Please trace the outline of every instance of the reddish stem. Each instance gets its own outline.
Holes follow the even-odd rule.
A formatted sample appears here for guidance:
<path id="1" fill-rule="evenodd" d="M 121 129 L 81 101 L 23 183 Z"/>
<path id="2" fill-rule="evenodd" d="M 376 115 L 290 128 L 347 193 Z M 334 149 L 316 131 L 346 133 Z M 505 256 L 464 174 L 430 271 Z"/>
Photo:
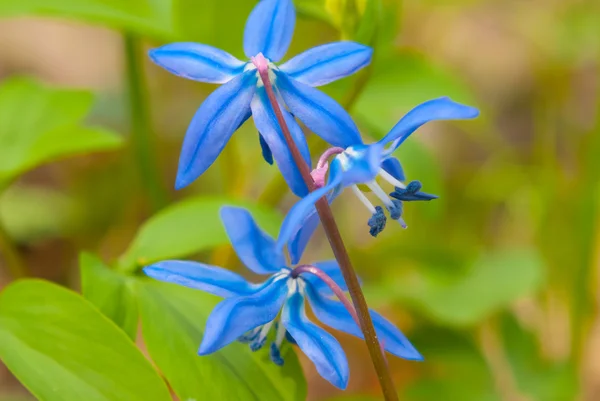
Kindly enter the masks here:
<path id="1" fill-rule="evenodd" d="M 332 147 L 328 149 L 321 155 L 316 168 L 318 169 L 323 168 L 327 164 L 327 160 L 333 155 L 340 154 L 344 152 L 344 149 L 340 147 Z"/>
<path id="2" fill-rule="evenodd" d="M 362 332 L 374 366 L 386 401 L 398 401 L 398 396 L 390 375 L 387 363 L 376 334 L 366 301 L 363 294 L 356 274 L 353 268 L 327 199 L 323 197 L 317 201 L 315 205 L 325 232 L 333 252 L 342 272 L 355 308 Z M 281 110 L 271 83 L 269 77 L 268 63 L 260 53 L 252 61 L 256 66 L 267 94 L 271 106 L 276 117 L 293 158 L 309 191 L 314 191 L 316 187 L 311 175 L 310 169 L 302 157 L 297 146 L 294 142 Z"/>

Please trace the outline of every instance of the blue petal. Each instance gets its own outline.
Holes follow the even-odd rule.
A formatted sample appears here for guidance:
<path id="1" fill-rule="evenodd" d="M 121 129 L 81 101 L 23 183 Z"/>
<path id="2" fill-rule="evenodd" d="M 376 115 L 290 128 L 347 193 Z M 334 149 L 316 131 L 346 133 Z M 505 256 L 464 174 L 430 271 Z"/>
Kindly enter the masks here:
<path id="1" fill-rule="evenodd" d="M 179 76 L 190 79 L 203 82 L 224 84 L 229 81 L 237 75 L 243 72 L 245 63 L 239 60 L 225 51 L 203 44 L 183 42 L 184 43 L 172 43 L 149 51 L 149 55 L 153 62 L 172 73 Z"/>
<path id="2" fill-rule="evenodd" d="M 250 103 L 255 91 L 257 78 L 255 71 L 248 71 L 215 90 L 204 102 L 194 116 L 185 136 L 179 162 L 179 167 L 176 182 L 176 188 L 180 189 L 190 184 L 206 170 L 215 160 L 233 133 L 240 125 L 250 109 Z"/>
<path id="3" fill-rule="evenodd" d="M 295 25 L 295 9 L 292 0 L 262 0 L 255 7 L 248 18 L 245 28 L 244 37 L 244 49 L 246 56 L 250 58 L 261 53 L 271 61 L 276 62 L 280 61 L 286 53 L 292 39 Z"/>
<path id="4" fill-rule="evenodd" d="M 334 100 L 322 92 L 307 85 L 290 78 L 284 72 L 276 71 L 276 80 L 275 84 L 278 88 L 285 103 L 293 114 L 305 124 L 309 129 L 329 143 L 335 146 L 346 147 L 362 143 L 358 129 L 348 113 Z"/>
<path id="5" fill-rule="evenodd" d="M 299 229 L 292 235 L 288 243 L 288 250 L 292 264 L 297 264 L 300 260 L 305 249 L 310 239 L 314 233 L 320 222 L 320 220 L 316 208 L 313 206 L 312 210 L 307 214 L 303 222 L 299 225 Z M 331 204 L 336 197 L 342 192 L 338 185 L 335 189 L 327 194 L 328 203 Z"/>
<path id="6" fill-rule="evenodd" d="M 168 282 L 204 291 L 222 297 L 227 297 L 247 295 L 255 291 L 255 286 L 247 281 L 239 275 L 228 270 L 218 267 L 195 262 L 171 260 L 173 261 L 164 261 L 145 267 L 143 270 L 146 275 L 150 277 L 161 281 Z"/>
<path id="7" fill-rule="evenodd" d="M 251 105 L 254 121 L 257 128 L 268 145 L 276 162 L 283 176 L 294 194 L 301 197 L 308 193 L 308 189 L 305 184 L 284 138 L 280 127 L 272 107 L 269 102 L 264 87 L 257 89 L 256 95 L 252 101 Z M 310 155 L 306 139 L 301 129 L 291 115 L 283 108 L 279 106 L 282 112 L 294 141 L 308 166 L 311 166 Z"/>
<path id="8" fill-rule="evenodd" d="M 325 324 L 331 327 L 358 337 L 364 338 L 362 332 L 348 311 L 341 302 L 329 298 L 323 294 L 307 286 L 307 294 L 312 309 L 318 319 Z M 370 311 L 371 316 L 378 338 L 388 352 L 399 357 L 410 360 L 423 360 L 421 355 L 404 335 L 391 323 L 376 312 L 371 310 Z"/>
<path id="9" fill-rule="evenodd" d="M 355 184 L 366 183 L 373 181 L 376 177 L 381 167 L 383 150 L 383 146 L 378 143 L 367 145 L 358 145 L 350 147 L 343 153 L 337 156 L 331 164 L 340 163 L 341 167 L 344 171 L 343 184 L 347 186 Z"/>
<path id="10" fill-rule="evenodd" d="M 288 242 L 292 236 L 296 234 L 304 222 L 306 218 L 314 208 L 314 203 L 341 183 L 343 174 L 337 170 L 332 168 L 330 180 L 327 185 L 312 192 L 299 201 L 291 208 L 283 222 L 280 231 L 276 245 L 276 249 L 281 250 Z"/>
<path id="11" fill-rule="evenodd" d="M 378 141 L 384 145 L 394 141 L 389 151 L 393 151 L 406 140 L 406 138 L 421 126 L 428 122 L 436 120 L 444 120 L 467 119 L 475 118 L 479 115 L 479 111 L 475 108 L 457 103 L 447 97 L 444 97 L 428 101 L 419 105 L 407 113 L 384 138 Z"/>
<path id="12" fill-rule="evenodd" d="M 226 206 L 221 208 L 220 212 L 221 218 L 230 241 L 241 261 L 251 270 L 258 274 L 267 274 L 276 272 L 282 269 L 286 264 L 282 253 L 276 250 L 274 240 L 260 229 L 249 212 L 245 209 L 236 207 L 230 207 Z"/>
<path id="13" fill-rule="evenodd" d="M 404 171 L 400 162 L 396 157 L 387 157 L 382 163 L 381 167 L 394 178 L 400 181 L 404 181 L 406 179 Z"/>
<path id="14" fill-rule="evenodd" d="M 321 86 L 353 74 L 370 63 L 373 51 L 371 48 L 355 42 L 345 41 L 326 44 L 315 47 L 293 58 L 280 66 L 280 70 L 284 72 L 290 77 L 298 81 L 311 86 Z"/>
<path id="15" fill-rule="evenodd" d="M 336 260 L 325 261 L 314 263 L 312 264 L 324 272 L 344 291 L 348 291 L 347 285 L 344 278 L 338 263 Z M 302 276 L 310 285 L 313 289 L 325 295 L 331 296 L 333 293 L 330 287 L 326 285 L 323 281 L 313 274 L 303 274 Z"/>
<path id="16" fill-rule="evenodd" d="M 347 360 L 344 352 L 341 346 L 335 338 L 324 330 L 310 322 L 306 316 L 304 308 L 304 297 L 298 293 L 295 293 L 287 300 L 282 312 L 282 323 L 304 353 L 314 364 L 320 375 L 338 388 L 345 389 L 347 385 L 349 376 L 349 369 Z"/>
<path id="17" fill-rule="evenodd" d="M 272 278 L 257 291 L 249 296 L 234 297 L 226 299 L 216 306 L 207 320 L 205 333 L 198 354 L 205 355 L 212 353 L 229 344 L 248 331 L 271 321 L 276 318 L 287 295 L 287 280 L 280 278 L 276 279 Z"/>

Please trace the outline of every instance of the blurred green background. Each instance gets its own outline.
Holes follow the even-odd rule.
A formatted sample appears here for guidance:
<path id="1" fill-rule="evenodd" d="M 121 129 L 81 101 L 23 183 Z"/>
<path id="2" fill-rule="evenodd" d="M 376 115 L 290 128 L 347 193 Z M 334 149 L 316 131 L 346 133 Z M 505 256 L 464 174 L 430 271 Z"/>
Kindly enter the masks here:
<path id="1" fill-rule="evenodd" d="M 407 110 L 425 100 L 443 95 L 480 108 L 481 118 L 466 123 L 429 123 L 397 151 L 409 178 L 423 181 L 425 191 L 441 195 L 435 202 L 406 205 L 407 231 L 391 224 L 376 240 L 368 235 L 366 210 L 352 196 L 344 195 L 333 207 L 370 304 L 399 325 L 425 357 L 423 364 L 388 358 L 402 401 L 600 401 L 600 299 L 598 295 L 600 259 L 600 3 L 596 0 L 295 0 L 300 16 L 288 58 L 313 46 L 342 38 L 361 41 L 376 48 L 373 65 L 350 78 L 324 88 L 352 113 L 366 138 L 380 139 Z M 257 204 L 274 233 L 284 212 L 295 202 L 275 168 L 263 163 L 256 131 L 251 121 L 235 134 L 219 160 L 192 186 L 176 193 L 173 189 L 179 151 L 186 128 L 197 107 L 215 87 L 175 77 L 148 62 L 145 50 L 174 40 L 196 41 L 220 47 L 243 59 L 241 34 L 254 0 L 0 0 L 0 254 L 0 289 L 20 275 L 39 277 L 80 290 L 79 253 L 85 249 L 123 272 L 164 257 L 187 257 L 243 271 L 220 232 L 216 212 L 221 203 Z M 349 390 L 341 393 L 321 379 L 303 355 L 298 355 L 308 381 L 308 400 L 365 401 L 377 398 L 379 387 L 365 348 L 359 340 L 338 333 L 352 366 Z M 31 400 L 17 380 L 0 363 L 0 401 Z M 304 257 L 310 261 L 332 255 L 320 230 Z M 309 135 L 314 157 L 325 148 L 321 140 Z M 135 337 L 136 318 L 127 327 Z"/>

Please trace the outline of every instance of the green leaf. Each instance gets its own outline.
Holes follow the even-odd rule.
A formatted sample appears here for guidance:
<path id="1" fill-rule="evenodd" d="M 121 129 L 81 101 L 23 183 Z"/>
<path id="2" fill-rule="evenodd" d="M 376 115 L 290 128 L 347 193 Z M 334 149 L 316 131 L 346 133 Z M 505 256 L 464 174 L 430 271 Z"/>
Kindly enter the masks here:
<path id="1" fill-rule="evenodd" d="M 8 182 L 24 172 L 44 163 L 73 155 L 117 148 L 122 143 L 122 139 L 116 135 L 103 129 L 85 127 L 80 125 L 92 105 L 92 95 L 88 92 L 50 88 L 25 78 L 14 78 L 4 82 L 0 89 L 0 184 Z"/>
<path id="2" fill-rule="evenodd" d="M 143 336 L 151 356 L 181 400 L 223 400 L 304 401 L 306 397 L 306 383 L 297 358 L 291 346 L 281 349 L 285 363 L 282 368 L 270 362 L 268 350 L 264 349 L 253 353 L 248 346 L 238 343 L 231 344 L 212 355 L 198 356 L 197 351 L 202 339 L 205 322 L 209 314 L 217 302 L 217 298 L 211 295 L 187 288 L 161 283 L 142 281 L 140 285 L 139 296 Z"/>
<path id="3" fill-rule="evenodd" d="M 451 280 L 444 274 L 437 277 L 430 271 L 426 274 L 405 276 L 398 274 L 387 278 L 377 288 L 373 287 L 372 292 L 384 293 L 396 300 L 411 304 L 420 311 L 439 323 L 456 326 L 471 326 L 483 320 L 492 314 L 505 308 L 518 298 L 533 294 L 544 282 L 545 270 L 540 255 L 532 249 L 512 249 L 489 253 L 484 255 L 474 262 L 467 272 Z M 442 266 L 436 270 L 443 270 Z"/>
<path id="4" fill-rule="evenodd" d="M 170 395 L 164 383 L 156 372 L 127 336 L 78 294 L 54 284 L 38 280 L 28 280 L 13 283 L 0 294 L 0 358 L 22 383 L 41 401 L 171 401 Z"/>
<path id="5" fill-rule="evenodd" d="M 80 226 L 83 211 L 77 202 L 65 194 L 49 188 L 43 187 L 28 186 L 16 184 L 9 187 L 0 195 L 0 218 L 9 236 L 18 243 L 25 243 L 43 239 L 66 235 L 73 232 L 74 227 Z"/>
<path id="6" fill-rule="evenodd" d="M 172 23 L 172 1 L 161 0 L 36 0 L 1 0 L 0 5 L 0 17 L 7 17 L 33 14 L 79 19 L 110 26 L 115 28 L 131 30 L 142 34 L 159 35 L 172 35 L 174 30 Z"/>
<path id="7" fill-rule="evenodd" d="M 443 96 L 450 96 L 453 100 L 469 104 L 475 104 L 474 97 L 469 87 L 464 84 L 460 77 L 447 72 L 447 69 L 439 67 L 423 56 L 415 53 L 399 53 L 385 54 L 374 61 L 373 74 L 364 91 L 361 95 L 354 108 L 354 113 L 370 125 L 375 127 L 384 134 L 388 132 L 406 112 L 424 101 Z"/>
<path id="8" fill-rule="evenodd" d="M 125 276 L 107 267 L 100 259 L 93 255 L 83 252 L 80 256 L 80 263 L 82 286 L 82 292 L 85 298 L 94 304 L 103 314 L 109 318 L 125 331 L 131 339 L 135 339 L 137 330 L 138 314 L 137 302 L 135 298 L 134 289 L 134 278 Z"/>
<path id="9" fill-rule="evenodd" d="M 119 260 L 119 264 L 122 270 L 132 271 L 138 266 L 143 266 L 160 260 L 183 257 L 221 245 L 229 243 L 220 219 L 219 211 L 222 206 L 229 205 L 241 206 L 248 208 L 261 227 L 272 235 L 278 232 L 282 219 L 278 212 L 244 201 L 220 197 L 199 197 L 186 200 L 166 208 L 151 218 L 141 227 L 132 243 Z"/>

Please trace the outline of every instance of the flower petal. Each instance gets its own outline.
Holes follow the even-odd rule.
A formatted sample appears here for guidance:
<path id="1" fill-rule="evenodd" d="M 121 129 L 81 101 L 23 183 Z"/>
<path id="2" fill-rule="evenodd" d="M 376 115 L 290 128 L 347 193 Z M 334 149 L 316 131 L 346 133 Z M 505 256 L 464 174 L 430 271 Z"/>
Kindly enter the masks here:
<path id="1" fill-rule="evenodd" d="M 221 219 L 231 243 L 240 259 L 248 268 L 258 274 L 267 274 L 277 272 L 286 265 L 285 259 L 280 251 L 276 250 L 275 246 L 275 241 L 267 234 L 258 227 L 252 216 L 247 210 L 242 208 L 225 206 L 221 208 L 220 213 Z"/>
<path id="2" fill-rule="evenodd" d="M 347 41 L 342 41 L 321 45 L 308 50 L 293 58 L 280 66 L 280 70 L 287 74 L 290 77 L 302 83 L 312 86 L 321 86 L 353 74 L 370 63 L 373 51 L 370 47 L 355 42 Z"/>
<path id="3" fill-rule="evenodd" d="M 240 125 L 250 109 L 250 103 L 255 91 L 257 78 L 254 71 L 249 71 L 238 76 L 231 81 L 215 90 L 204 102 L 194 116 L 185 137 L 180 157 L 178 173 L 176 181 L 176 188 L 180 189 L 188 185 L 204 172 L 215 160 L 233 133 Z"/>
<path id="4" fill-rule="evenodd" d="M 358 129 L 348 113 L 333 99 L 322 92 L 296 80 L 292 79 L 280 71 L 275 71 L 276 75 L 275 84 L 278 88 L 285 103 L 292 113 L 312 131 L 329 143 L 335 146 L 346 147 L 362 143 Z"/>
<path id="5" fill-rule="evenodd" d="M 350 147 L 343 153 L 337 156 L 332 163 L 332 168 L 335 163 L 339 163 L 344 172 L 343 177 L 343 182 L 345 186 L 356 184 L 372 182 L 376 177 L 381 167 L 382 159 L 383 145 L 377 143 L 367 145 L 358 145 Z"/>
<path id="6" fill-rule="evenodd" d="M 307 294 L 312 309 L 318 319 L 325 324 L 338 330 L 351 334 L 360 338 L 364 338 L 362 332 L 348 311 L 341 302 L 329 298 L 324 294 L 315 290 L 309 286 L 306 286 Z M 399 357 L 410 360 L 422 360 L 423 358 L 406 337 L 391 323 L 376 312 L 370 309 L 371 317 L 378 337 L 387 351 Z"/>
<path id="7" fill-rule="evenodd" d="M 292 236 L 296 234 L 304 222 L 306 218 L 314 208 L 314 205 L 317 200 L 324 196 L 342 182 L 343 174 L 336 169 L 332 169 L 329 183 L 323 187 L 311 192 L 293 206 L 288 213 L 282 224 L 276 245 L 276 249 L 281 250 L 288 242 Z"/>
<path id="8" fill-rule="evenodd" d="M 169 44 L 149 51 L 149 55 L 153 62 L 165 69 L 173 74 L 189 79 L 203 82 L 224 84 L 229 81 L 237 75 L 243 72 L 245 63 L 239 60 L 225 51 L 207 45 L 187 42 Z"/>
<path id="9" fill-rule="evenodd" d="M 244 39 L 244 49 L 246 56 L 250 58 L 261 53 L 271 61 L 276 62 L 280 61 L 286 53 L 292 39 L 296 20 L 295 9 L 292 0 L 262 0 L 255 7 L 249 16 L 245 26 Z"/>
<path id="10" fill-rule="evenodd" d="M 287 295 L 287 280 L 280 277 L 271 279 L 261 287 L 261 289 L 250 295 L 228 298 L 218 304 L 214 309 L 207 320 L 205 333 L 199 349 L 199 355 L 206 355 L 214 352 L 236 340 L 240 336 L 248 331 L 271 321 L 276 318 Z"/>
<path id="11" fill-rule="evenodd" d="M 281 321 L 300 348 L 304 353 L 314 364 L 320 375 L 338 388 L 345 389 L 347 385 L 349 376 L 349 369 L 347 360 L 344 352 L 341 346 L 333 336 L 321 328 L 310 322 L 306 316 L 304 308 L 304 297 L 299 293 L 294 293 L 285 303 L 282 313 Z"/>
<path id="12" fill-rule="evenodd" d="M 387 157 L 382 163 L 381 167 L 394 178 L 400 181 L 404 181 L 406 179 L 404 171 L 402 166 L 399 160 L 395 157 Z"/>
<path id="13" fill-rule="evenodd" d="M 255 286 L 247 281 L 241 276 L 226 269 L 197 262 L 172 260 L 168 261 L 164 261 L 145 267 L 143 270 L 146 275 L 152 278 L 162 281 L 176 284 L 204 291 L 222 297 L 227 297 L 247 295 L 255 291 Z"/>
<path id="14" fill-rule="evenodd" d="M 293 193 L 299 196 L 303 196 L 308 193 L 308 189 L 305 184 L 284 138 L 280 127 L 271 105 L 268 100 L 264 87 L 257 89 L 256 94 L 251 104 L 252 111 L 255 124 L 270 149 L 278 167 Z M 308 166 L 311 166 L 310 154 L 304 134 L 292 116 L 284 109 L 280 106 L 282 112 L 293 139 Z"/>
<path id="15" fill-rule="evenodd" d="M 457 103 L 446 97 L 442 97 L 428 101 L 417 106 L 406 114 L 379 143 L 386 144 L 393 142 L 389 150 L 390 153 L 403 143 L 409 136 L 421 126 L 430 121 L 439 120 L 472 119 L 479 115 L 479 111 L 475 108 Z"/>

